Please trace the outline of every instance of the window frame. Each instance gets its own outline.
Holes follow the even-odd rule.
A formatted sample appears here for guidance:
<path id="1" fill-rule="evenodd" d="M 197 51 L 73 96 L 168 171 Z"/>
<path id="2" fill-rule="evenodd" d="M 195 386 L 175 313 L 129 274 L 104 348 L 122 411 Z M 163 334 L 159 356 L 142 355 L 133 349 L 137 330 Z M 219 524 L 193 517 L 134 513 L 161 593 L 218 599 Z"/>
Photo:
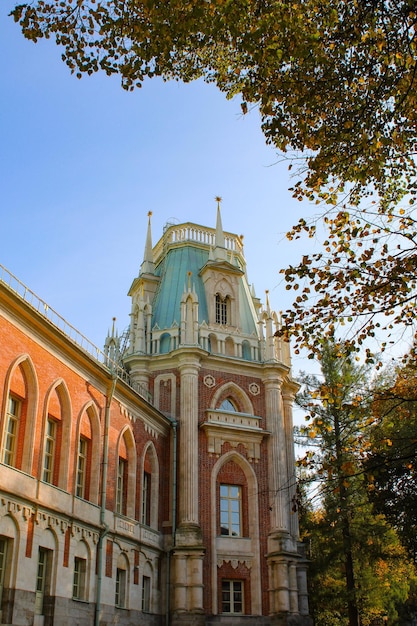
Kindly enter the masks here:
<path id="1" fill-rule="evenodd" d="M 244 590 L 245 592 L 244 580 L 238 579 L 221 579 L 221 613 L 231 615 L 243 615 L 245 606 L 244 599 Z M 240 599 L 236 599 L 236 594 L 240 594 Z M 225 610 L 227 605 L 229 606 L 229 610 Z M 240 606 L 240 610 L 235 610 L 235 609 Z M 224 597 L 226 593 L 228 597 Z"/>
<path id="2" fill-rule="evenodd" d="M 142 575 L 142 612 L 149 613 L 151 612 L 151 576 Z"/>
<path id="3" fill-rule="evenodd" d="M 237 485 L 226 483 L 220 483 L 219 488 L 219 501 L 220 523 L 220 536 L 237 537 L 243 537 L 242 516 L 242 506 L 243 490 L 241 485 Z M 238 494 L 234 494 L 232 490 L 236 490 Z"/>
<path id="4" fill-rule="evenodd" d="M 226 326 L 230 324 L 230 297 L 228 296 L 223 297 L 218 293 L 216 293 L 215 298 L 215 323 L 217 324 Z"/>
<path id="5" fill-rule="evenodd" d="M 17 450 L 22 409 L 23 401 L 13 394 L 9 394 L 6 415 L 6 420 L 3 435 L 2 458 L 3 463 L 11 467 L 16 467 L 17 454 Z M 12 410 L 12 403 L 15 405 L 14 410 Z M 13 425 L 13 430 L 9 429 L 11 425 Z M 8 457 L 6 460 L 6 454 Z"/>
<path id="6" fill-rule="evenodd" d="M 75 556 L 74 559 L 73 588 L 72 596 L 74 600 L 81 601 L 86 601 L 87 589 L 87 559 L 81 557 Z"/>
<path id="7" fill-rule="evenodd" d="M 141 523 L 147 526 L 151 526 L 151 508 L 152 478 L 152 474 L 149 472 L 143 471 L 142 498 L 142 502 Z"/>
<path id="8" fill-rule="evenodd" d="M 85 436 L 80 436 L 79 439 L 77 462 L 76 482 L 75 489 L 75 495 L 80 498 L 84 499 L 86 491 L 87 469 L 89 449 L 89 441 Z M 84 450 L 82 450 L 82 446 L 86 446 Z"/>
<path id="9" fill-rule="evenodd" d="M 127 588 L 127 573 L 126 569 L 119 567 L 116 568 L 115 593 L 115 606 L 122 609 L 126 608 Z"/>
<path id="10" fill-rule="evenodd" d="M 54 485 L 54 479 L 56 455 L 58 436 L 58 422 L 50 416 L 47 416 L 44 443 L 44 448 L 42 472 L 42 481 Z M 50 426 L 53 430 L 53 432 L 50 431 Z M 47 466 L 45 461 L 49 461 Z"/>
<path id="11" fill-rule="evenodd" d="M 125 515 L 127 503 L 126 502 L 126 494 L 128 475 L 127 476 L 128 468 L 128 460 L 124 458 L 119 456 L 118 459 L 117 471 L 116 492 L 116 513 L 120 515 Z"/>

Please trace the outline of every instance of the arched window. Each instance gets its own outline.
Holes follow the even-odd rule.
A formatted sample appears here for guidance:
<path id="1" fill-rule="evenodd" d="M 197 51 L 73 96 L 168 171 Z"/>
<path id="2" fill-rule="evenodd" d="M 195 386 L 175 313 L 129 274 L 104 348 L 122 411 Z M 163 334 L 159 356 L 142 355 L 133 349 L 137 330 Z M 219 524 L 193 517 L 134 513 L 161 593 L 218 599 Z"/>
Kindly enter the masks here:
<path id="1" fill-rule="evenodd" d="M 158 525 L 158 495 L 159 469 L 156 451 L 151 443 L 146 450 L 143 466 L 142 485 L 142 506 L 140 519 L 141 523 L 156 529 Z"/>
<path id="2" fill-rule="evenodd" d="M 126 427 L 120 436 L 117 448 L 116 469 L 116 478 L 115 509 L 118 514 L 129 517 L 134 518 L 135 514 L 136 472 L 136 452 L 135 443 L 132 431 Z"/>
<path id="3" fill-rule="evenodd" d="M 70 412 L 70 404 L 67 389 L 64 383 L 62 381 L 54 387 L 49 396 L 48 400 L 46 417 L 44 429 L 44 443 L 41 479 L 45 482 L 58 486 L 63 489 L 67 489 L 68 479 L 67 471 L 68 467 L 68 453 L 70 446 L 70 429 L 71 425 Z"/>
<path id="4" fill-rule="evenodd" d="M 90 559 L 87 545 L 81 540 L 75 548 L 73 578 L 73 599 L 83 601 L 87 601 L 88 599 L 89 563 Z"/>
<path id="5" fill-rule="evenodd" d="M 78 438 L 78 445 L 76 453 L 76 466 L 74 491 L 77 497 L 97 503 L 98 499 L 99 459 L 99 434 L 100 427 L 97 412 L 94 405 L 91 405 L 82 413 L 79 425 Z"/>
<path id="6" fill-rule="evenodd" d="M 117 561 L 116 571 L 115 592 L 115 606 L 119 608 L 127 608 L 128 588 L 128 562 L 126 557 L 124 554 L 120 554 Z"/>
<path id="7" fill-rule="evenodd" d="M 11 366 L 6 379 L 5 398 L 6 396 L 5 411 L 2 422 L 1 445 L 0 461 L 5 464 L 30 473 L 33 455 L 33 434 L 36 424 L 37 385 L 36 376 L 31 360 L 27 355 L 23 355 Z"/>
<path id="8" fill-rule="evenodd" d="M 243 359 L 250 361 L 252 360 L 252 356 L 250 343 L 247 341 L 243 341 L 242 344 L 242 355 Z"/>
<path id="9" fill-rule="evenodd" d="M 236 406 L 232 399 L 230 397 L 226 397 L 222 402 L 220 406 L 220 409 L 225 411 L 232 412 L 236 412 L 237 410 Z"/>
<path id="10" fill-rule="evenodd" d="M 171 336 L 167 333 L 163 333 L 160 339 L 160 352 L 161 354 L 165 354 L 170 352 L 171 344 Z"/>
<path id="11" fill-rule="evenodd" d="M 248 498 L 247 479 L 243 470 L 232 458 L 221 467 L 217 477 L 217 494 L 218 502 L 217 507 L 218 523 L 217 534 L 222 536 L 237 537 L 248 536 L 249 523 L 248 520 Z"/>

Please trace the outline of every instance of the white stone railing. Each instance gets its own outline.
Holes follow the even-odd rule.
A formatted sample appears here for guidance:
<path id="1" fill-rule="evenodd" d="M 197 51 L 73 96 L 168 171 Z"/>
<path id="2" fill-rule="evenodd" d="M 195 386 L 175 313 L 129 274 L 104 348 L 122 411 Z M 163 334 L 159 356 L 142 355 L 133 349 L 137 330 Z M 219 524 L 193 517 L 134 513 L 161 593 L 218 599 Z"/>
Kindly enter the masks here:
<path id="1" fill-rule="evenodd" d="M 163 237 L 156 245 L 154 251 L 154 260 L 156 264 L 159 261 L 164 251 L 165 246 L 172 244 L 180 243 L 189 241 L 193 241 L 211 247 L 215 246 L 215 240 L 216 230 L 212 228 L 204 227 L 190 222 L 182 224 L 169 226 L 165 229 Z M 225 248 L 233 252 L 243 255 L 243 245 L 242 238 L 232 233 L 224 233 Z"/>

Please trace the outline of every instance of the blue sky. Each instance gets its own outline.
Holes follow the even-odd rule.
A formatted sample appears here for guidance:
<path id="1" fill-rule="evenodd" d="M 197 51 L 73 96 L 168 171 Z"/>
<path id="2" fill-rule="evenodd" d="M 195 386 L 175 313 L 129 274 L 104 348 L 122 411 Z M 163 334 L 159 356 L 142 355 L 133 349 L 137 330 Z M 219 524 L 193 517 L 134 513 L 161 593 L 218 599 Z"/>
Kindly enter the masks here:
<path id="1" fill-rule="evenodd" d="M 265 144 L 256 110 L 242 117 L 239 99 L 229 101 L 213 87 L 200 83 L 184 84 L 151 80 L 133 94 L 123 91 L 117 78 L 96 75 L 78 80 L 61 61 L 59 48 L 50 40 L 35 44 L 25 40 L 7 13 L 15 3 L 3 0 L 0 10 L 0 153 L 1 263 L 98 346 L 102 346 L 114 315 L 120 331 L 128 325 L 130 304 L 127 292 L 143 260 L 148 211 L 152 211 L 153 243 L 157 242 L 167 221 L 191 222 L 214 227 L 216 215 L 215 195 L 222 195 L 222 216 L 224 229 L 244 236 L 248 276 L 262 302 L 267 288 L 275 311 L 286 308 L 291 302 L 278 269 L 298 259 L 305 245 L 289 244 L 283 234 L 310 207 L 292 199 L 287 189 L 292 183 L 285 163 L 278 163 L 280 156 Z"/>

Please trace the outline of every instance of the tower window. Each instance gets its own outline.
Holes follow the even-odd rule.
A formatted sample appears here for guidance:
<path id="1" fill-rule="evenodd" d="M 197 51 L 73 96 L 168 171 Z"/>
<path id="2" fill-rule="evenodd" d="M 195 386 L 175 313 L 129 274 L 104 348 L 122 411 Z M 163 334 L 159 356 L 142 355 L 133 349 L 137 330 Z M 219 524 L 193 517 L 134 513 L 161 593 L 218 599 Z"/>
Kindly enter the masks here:
<path id="1" fill-rule="evenodd" d="M 221 535 L 233 536 L 236 537 L 241 536 L 241 512 L 242 490 L 240 486 L 234 485 L 228 485 L 222 484 L 220 487 L 220 529 Z"/>
<path id="2" fill-rule="evenodd" d="M 230 300 L 228 296 L 224 298 L 218 294 L 216 294 L 215 309 L 215 318 L 217 324 L 226 325 L 230 322 Z"/>
<path id="3" fill-rule="evenodd" d="M 220 406 L 220 409 L 226 411 L 231 412 L 235 412 L 237 411 L 236 407 L 234 403 L 230 398 L 227 398 L 223 400 Z"/>

